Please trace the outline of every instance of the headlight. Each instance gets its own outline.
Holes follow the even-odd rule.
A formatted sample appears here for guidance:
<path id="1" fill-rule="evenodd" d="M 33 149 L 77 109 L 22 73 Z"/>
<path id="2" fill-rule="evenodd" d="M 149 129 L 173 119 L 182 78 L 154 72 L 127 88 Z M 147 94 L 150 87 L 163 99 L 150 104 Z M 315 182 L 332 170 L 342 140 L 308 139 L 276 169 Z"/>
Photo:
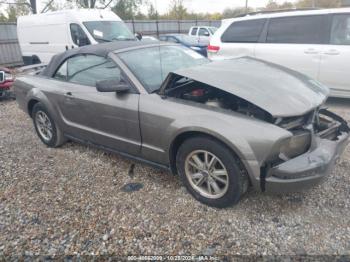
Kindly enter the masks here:
<path id="1" fill-rule="evenodd" d="M 310 148 L 311 142 L 311 133 L 307 131 L 302 131 L 295 134 L 291 137 L 285 140 L 285 142 L 281 145 L 280 150 L 279 158 L 286 161 L 290 159 L 298 156 L 304 153 Z"/>
<path id="2" fill-rule="evenodd" d="M 200 51 L 202 49 L 200 47 L 192 46 L 191 45 L 191 49 L 196 51 Z"/>
<path id="3" fill-rule="evenodd" d="M 14 79 L 13 75 L 9 73 L 5 73 L 5 81 L 12 81 Z"/>

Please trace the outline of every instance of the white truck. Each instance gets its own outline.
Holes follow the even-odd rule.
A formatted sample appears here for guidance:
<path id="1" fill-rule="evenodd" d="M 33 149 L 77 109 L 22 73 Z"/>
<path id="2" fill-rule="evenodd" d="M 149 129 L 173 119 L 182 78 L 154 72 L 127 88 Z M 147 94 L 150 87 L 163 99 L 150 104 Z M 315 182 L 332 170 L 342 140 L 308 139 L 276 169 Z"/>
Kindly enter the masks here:
<path id="1" fill-rule="evenodd" d="M 193 37 L 197 37 L 199 39 L 210 40 L 210 39 L 214 33 L 215 33 L 217 29 L 216 27 L 206 26 L 194 26 L 190 28 L 188 35 Z"/>
<path id="2" fill-rule="evenodd" d="M 31 15 L 19 17 L 17 23 L 17 34 L 25 65 L 40 63 L 48 63 L 53 55 L 69 49 L 75 48 L 86 45 L 119 40 L 137 40 L 125 24 L 116 14 L 111 11 L 94 9 L 78 9 L 76 10 L 65 10 L 45 13 L 43 14 Z"/>

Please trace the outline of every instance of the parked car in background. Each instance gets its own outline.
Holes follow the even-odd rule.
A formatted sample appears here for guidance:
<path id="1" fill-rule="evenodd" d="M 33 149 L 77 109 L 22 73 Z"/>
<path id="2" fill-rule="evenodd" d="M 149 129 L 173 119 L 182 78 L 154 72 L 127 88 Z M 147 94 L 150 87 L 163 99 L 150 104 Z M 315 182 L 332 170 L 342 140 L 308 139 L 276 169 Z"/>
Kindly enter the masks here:
<path id="1" fill-rule="evenodd" d="M 81 9 L 79 10 L 67 10 L 43 13 L 44 14 L 31 15 L 19 17 L 17 23 L 17 34 L 25 65 L 40 63 L 48 63 L 53 55 L 63 52 L 63 51 L 87 45 L 113 41 L 122 41 L 137 40 L 125 24 L 114 12 L 105 10 L 95 9 Z"/>
<path id="2" fill-rule="evenodd" d="M 141 40 L 144 41 L 159 41 L 156 37 L 150 36 L 142 36 Z"/>
<path id="3" fill-rule="evenodd" d="M 210 40 L 210 39 L 214 34 L 217 30 L 217 28 L 216 27 L 206 26 L 193 26 L 195 27 L 191 27 L 188 34 L 190 36 L 195 37 L 199 39 L 203 39 Z"/>
<path id="4" fill-rule="evenodd" d="M 3 97 L 7 95 L 13 84 L 15 78 L 14 77 L 14 76 L 10 70 L 11 69 L 5 68 L 1 68 L 0 66 L 0 97 Z"/>
<path id="5" fill-rule="evenodd" d="M 209 45 L 209 41 L 204 39 L 205 40 L 198 40 L 197 38 L 188 36 L 183 34 L 167 34 L 165 35 L 161 35 L 159 38 L 160 41 L 164 41 L 173 43 L 177 43 L 187 47 L 206 57 L 207 57 L 207 46 Z"/>
<path id="6" fill-rule="evenodd" d="M 258 58 L 285 66 L 300 72 L 329 86 L 331 90 L 331 96 L 350 98 L 350 76 L 349 72 L 350 64 L 350 8 L 339 8 L 337 9 L 328 9 L 259 14 L 240 17 L 223 21 L 222 25 L 212 38 L 208 50 L 210 59 L 216 60 L 244 56 L 249 56 Z"/>
<path id="7" fill-rule="evenodd" d="M 60 146 L 68 139 L 85 143 L 169 170 L 179 175 L 189 192 L 199 201 L 215 207 L 226 207 L 237 202 L 251 184 L 257 191 L 282 193 L 304 189 L 321 182 L 329 174 L 348 143 L 349 127 L 342 118 L 322 107 L 329 93 L 328 88 L 302 74 L 275 64 L 251 58 L 244 58 L 212 62 L 188 48 L 176 44 L 135 41 L 131 42 L 117 42 L 84 47 L 56 55 L 43 72 L 36 76 L 20 76 L 15 83 L 15 92 L 19 106 L 31 116 L 37 133 L 42 142 L 50 147 Z"/>

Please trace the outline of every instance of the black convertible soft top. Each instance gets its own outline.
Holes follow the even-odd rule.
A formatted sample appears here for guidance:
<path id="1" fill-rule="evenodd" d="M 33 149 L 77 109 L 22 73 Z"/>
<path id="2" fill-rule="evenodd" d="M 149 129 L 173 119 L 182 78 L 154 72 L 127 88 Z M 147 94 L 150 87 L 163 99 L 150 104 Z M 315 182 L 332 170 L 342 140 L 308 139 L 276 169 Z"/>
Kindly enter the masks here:
<path id="1" fill-rule="evenodd" d="M 59 54 L 53 56 L 46 68 L 42 71 L 41 75 L 48 77 L 52 77 L 55 73 L 58 67 L 68 58 L 76 55 L 83 54 L 87 54 L 100 56 L 105 57 L 111 52 L 118 50 L 135 47 L 150 46 L 150 45 L 159 44 L 159 42 L 151 41 L 138 41 L 118 41 L 100 44 L 90 45 L 84 46 L 79 48 L 75 48 Z"/>

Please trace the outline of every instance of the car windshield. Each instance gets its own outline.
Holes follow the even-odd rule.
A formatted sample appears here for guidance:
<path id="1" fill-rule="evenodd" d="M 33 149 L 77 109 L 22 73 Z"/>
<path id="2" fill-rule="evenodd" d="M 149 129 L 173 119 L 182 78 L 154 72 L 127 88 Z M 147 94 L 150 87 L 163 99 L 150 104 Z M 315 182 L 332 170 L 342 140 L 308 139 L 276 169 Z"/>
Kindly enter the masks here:
<path id="1" fill-rule="evenodd" d="M 84 25 L 97 42 L 108 42 L 116 40 L 135 40 L 134 36 L 125 24 L 121 21 L 92 21 L 88 22 L 83 22 Z"/>
<path id="2" fill-rule="evenodd" d="M 209 60 L 188 48 L 180 46 L 161 46 L 157 47 L 146 48 L 120 53 L 119 56 L 144 86 L 147 91 L 151 93 L 159 89 L 162 83 L 169 73 L 181 69 L 203 64 L 209 62 Z"/>

